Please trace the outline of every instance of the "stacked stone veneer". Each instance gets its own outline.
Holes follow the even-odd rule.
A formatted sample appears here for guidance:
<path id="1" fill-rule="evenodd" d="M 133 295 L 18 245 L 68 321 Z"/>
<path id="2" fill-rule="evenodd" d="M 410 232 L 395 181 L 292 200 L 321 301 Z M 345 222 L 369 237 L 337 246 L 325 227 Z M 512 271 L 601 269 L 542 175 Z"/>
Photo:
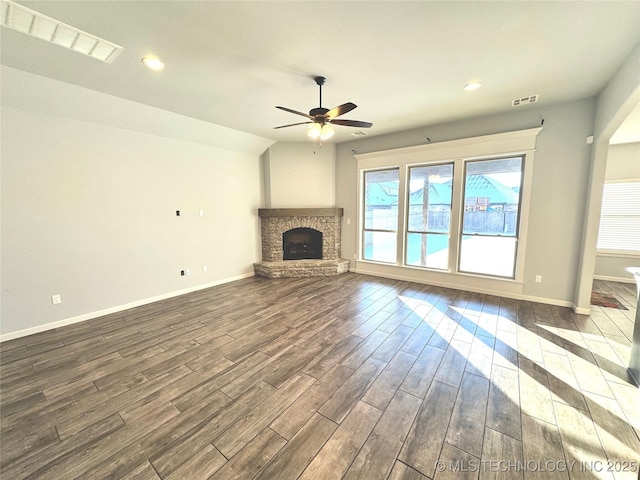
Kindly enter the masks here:
<path id="1" fill-rule="evenodd" d="M 256 275 L 270 278 L 289 277 L 305 277 L 334 275 L 348 271 L 349 261 L 340 258 L 341 249 L 340 245 L 342 208 L 293 208 L 291 209 L 259 209 L 259 216 L 261 220 L 262 261 L 254 264 Z M 283 260 L 283 233 L 294 228 L 311 228 L 321 232 L 323 241 L 322 250 L 323 256 L 322 260 Z"/>

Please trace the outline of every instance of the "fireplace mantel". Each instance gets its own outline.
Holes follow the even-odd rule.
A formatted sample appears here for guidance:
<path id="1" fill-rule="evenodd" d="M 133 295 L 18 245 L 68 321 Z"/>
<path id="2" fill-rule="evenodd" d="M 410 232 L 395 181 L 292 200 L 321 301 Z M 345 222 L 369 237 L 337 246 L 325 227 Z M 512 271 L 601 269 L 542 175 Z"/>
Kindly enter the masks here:
<path id="1" fill-rule="evenodd" d="M 322 217 L 326 216 L 331 217 L 343 217 L 343 208 L 259 208 L 258 213 L 259 217 L 263 218 L 272 217 Z"/>

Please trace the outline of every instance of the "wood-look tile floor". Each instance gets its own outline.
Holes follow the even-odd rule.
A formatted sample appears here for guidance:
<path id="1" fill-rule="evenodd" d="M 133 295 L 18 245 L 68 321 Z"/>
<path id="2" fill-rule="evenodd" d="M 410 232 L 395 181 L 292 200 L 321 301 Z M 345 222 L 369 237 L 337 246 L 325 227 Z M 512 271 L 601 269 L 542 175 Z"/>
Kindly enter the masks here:
<path id="1" fill-rule="evenodd" d="M 628 311 L 594 307 L 592 316 L 577 316 L 570 309 L 350 273 L 330 278 L 268 280 L 251 278 L 1 344 L 1 479 L 159 479 L 413 479 L 636 479 L 640 458 L 640 398 L 626 374 L 635 302 L 634 285 L 601 283 L 630 306 Z"/>

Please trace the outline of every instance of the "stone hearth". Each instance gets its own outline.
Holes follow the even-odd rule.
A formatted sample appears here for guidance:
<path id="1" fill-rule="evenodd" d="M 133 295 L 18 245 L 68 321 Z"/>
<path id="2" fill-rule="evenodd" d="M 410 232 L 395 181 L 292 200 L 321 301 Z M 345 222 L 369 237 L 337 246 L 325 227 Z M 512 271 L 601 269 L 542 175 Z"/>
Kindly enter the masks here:
<path id="1" fill-rule="evenodd" d="M 255 275 L 270 278 L 329 276 L 336 275 L 347 272 L 350 264 L 349 260 L 340 258 L 341 218 L 343 214 L 343 208 L 288 208 L 284 209 L 259 209 L 259 216 L 261 220 L 262 261 L 254 264 Z M 306 228 L 320 232 L 322 236 L 322 259 L 306 259 L 284 260 L 283 234 L 297 228 Z"/>
<path id="2" fill-rule="evenodd" d="M 288 278 L 309 277 L 332 276 L 344 273 L 349 270 L 349 260 L 343 259 L 337 260 L 291 260 L 279 262 L 259 262 L 254 264 L 254 270 L 257 276 L 269 278 Z"/>

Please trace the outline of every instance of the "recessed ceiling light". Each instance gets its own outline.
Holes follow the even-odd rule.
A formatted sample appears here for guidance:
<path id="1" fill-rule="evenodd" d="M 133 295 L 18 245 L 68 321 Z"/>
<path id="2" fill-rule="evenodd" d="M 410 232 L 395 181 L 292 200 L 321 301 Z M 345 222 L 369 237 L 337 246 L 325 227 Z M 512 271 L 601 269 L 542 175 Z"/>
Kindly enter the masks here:
<path id="1" fill-rule="evenodd" d="M 142 58 L 142 62 L 148 67 L 151 69 L 156 71 L 161 70 L 164 68 L 164 64 L 161 60 L 154 56 L 146 56 Z"/>
<path id="2" fill-rule="evenodd" d="M 466 85 L 465 85 L 464 89 L 468 91 L 476 90 L 477 89 L 481 87 L 483 85 L 479 82 L 473 82 Z"/>

